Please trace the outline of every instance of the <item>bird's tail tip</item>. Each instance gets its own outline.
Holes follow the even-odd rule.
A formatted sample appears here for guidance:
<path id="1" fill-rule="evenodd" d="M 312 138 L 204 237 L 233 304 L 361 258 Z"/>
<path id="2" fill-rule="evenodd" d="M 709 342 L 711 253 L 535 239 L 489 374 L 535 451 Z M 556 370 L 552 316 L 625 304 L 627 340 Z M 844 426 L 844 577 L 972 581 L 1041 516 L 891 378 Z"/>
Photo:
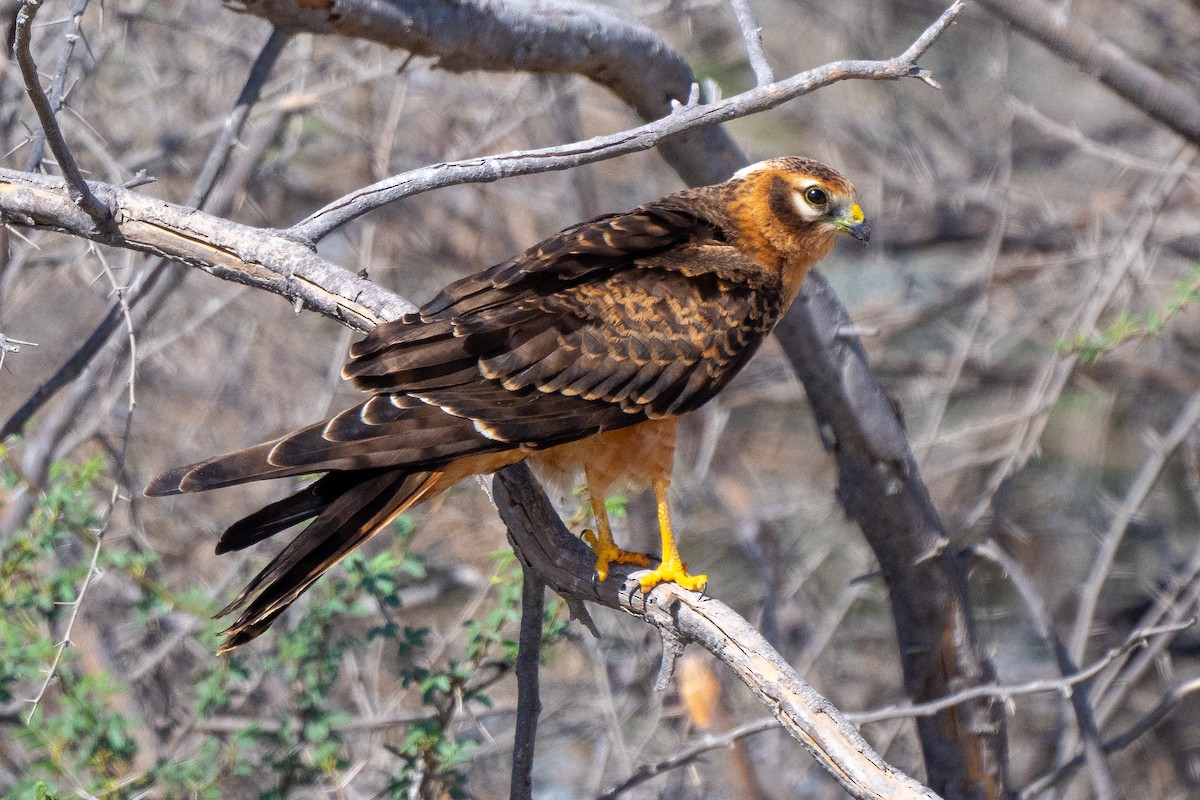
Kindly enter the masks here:
<path id="1" fill-rule="evenodd" d="M 191 466 L 176 468 L 163 472 L 151 480 L 143 490 L 143 494 L 148 497 L 157 497 L 183 494 L 182 484 L 185 476 L 191 470 Z"/>

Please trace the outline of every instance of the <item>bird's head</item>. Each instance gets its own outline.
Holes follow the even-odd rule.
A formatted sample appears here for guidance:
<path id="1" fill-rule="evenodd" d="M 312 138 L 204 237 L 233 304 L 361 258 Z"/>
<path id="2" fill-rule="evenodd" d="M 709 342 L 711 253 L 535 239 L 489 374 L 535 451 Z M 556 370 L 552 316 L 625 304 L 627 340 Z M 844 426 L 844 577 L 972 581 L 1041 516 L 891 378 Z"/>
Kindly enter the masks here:
<path id="1" fill-rule="evenodd" d="M 792 291 L 812 266 L 830 251 L 838 235 L 844 233 L 864 242 L 869 241 L 870 227 L 858 203 L 854 186 L 837 171 L 819 161 L 798 157 L 783 157 L 760 162 L 738 171 L 726 184 L 728 206 L 745 246 L 762 266 L 781 270 L 786 285 Z"/>
<path id="2" fill-rule="evenodd" d="M 785 226 L 807 231 L 821 231 L 831 235 L 846 233 L 861 241 L 869 241 L 870 228 L 858 203 L 853 185 L 834 169 L 818 161 L 799 157 L 783 157 L 760 162 L 744 168 L 733 175 L 731 183 L 740 185 L 737 193 L 746 201 L 758 206 L 758 212 L 767 211 L 762 220 L 773 218 Z"/>

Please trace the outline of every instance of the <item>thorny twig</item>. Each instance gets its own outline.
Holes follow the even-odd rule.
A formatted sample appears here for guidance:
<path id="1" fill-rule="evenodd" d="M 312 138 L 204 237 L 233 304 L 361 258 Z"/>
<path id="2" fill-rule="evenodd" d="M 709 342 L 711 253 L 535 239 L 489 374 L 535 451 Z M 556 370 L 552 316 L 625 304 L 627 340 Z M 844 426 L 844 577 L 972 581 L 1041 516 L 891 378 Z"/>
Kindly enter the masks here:
<path id="1" fill-rule="evenodd" d="M 54 114 L 62 109 L 66 95 L 66 81 L 76 45 L 82 37 L 82 19 L 90 0 L 75 0 L 75 5 L 71 13 L 71 29 L 62 38 L 62 52 L 57 69 L 51 80 L 50 92 L 47 101 Z M 40 165 L 43 158 L 47 134 L 44 128 L 35 132 L 30 142 L 30 150 L 26 163 L 26 171 L 35 171 Z"/>
<path id="2" fill-rule="evenodd" d="M 112 223 L 111 210 L 92 193 L 74 159 L 58 125 L 54 109 L 41 87 L 36 63 L 31 51 L 32 25 L 37 12 L 41 5 L 41 0 L 25 0 L 17 16 L 14 34 L 14 50 L 28 95 L 35 108 L 44 133 L 66 182 L 71 198 L 94 222 L 99 229 L 108 230 Z"/>
<path id="3" fill-rule="evenodd" d="M 105 275 L 118 299 L 127 330 L 129 351 L 128 402 L 120 451 L 113 466 L 114 483 L 99 526 L 96 530 L 96 539 L 90 562 L 75 600 L 71 604 L 71 612 L 62 637 L 58 643 L 51 663 L 45 672 L 45 678 L 37 694 L 29 701 L 31 705 L 25 722 L 29 723 L 57 674 L 67 647 L 71 644 L 71 635 L 78 618 L 88 589 L 94 580 L 99 577 L 98 562 L 105 535 L 120 497 L 120 477 L 123 472 L 132 432 L 132 427 L 136 404 L 136 366 L 137 356 L 135 331 L 125 288 L 119 284 L 106 259 L 101 254 L 97 253 Z"/>

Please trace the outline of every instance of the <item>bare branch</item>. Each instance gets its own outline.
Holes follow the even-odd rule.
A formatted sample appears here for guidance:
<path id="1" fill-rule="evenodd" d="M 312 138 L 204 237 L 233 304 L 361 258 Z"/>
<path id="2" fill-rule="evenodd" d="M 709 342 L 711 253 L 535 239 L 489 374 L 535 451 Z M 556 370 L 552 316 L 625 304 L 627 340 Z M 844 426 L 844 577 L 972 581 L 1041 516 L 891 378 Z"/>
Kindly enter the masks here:
<path id="1" fill-rule="evenodd" d="M 110 234 L 95 230 L 88 219 L 70 202 L 61 179 L 0 169 L 0 207 L 9 220 L 30 227 L 58 230 L 90 240 L 152 254 L 193 266 L 218 277 L 273 292 L 363 332 L 380 320 L 394 318 L 414 307 L 385 290 L 317 256 L 305 246 L 268 231 L 234 223 L 209 214 L 148 197 L 107 184 L 93 184 L 115 208 L 114 231 Z"/>
<path id="2" fill-rule="evenodd" d="M 82 37 L 82 18 L 90 0 L 76 0 L 71 15 L 71 28 L 62 38 L 62 50 L 58 66 L 51 80 L 50 93 L 46 101 L 55 115 L 63 107 L 66 91 L 66 80 L 76 44 Z M 40 165 L 43 157 L 47 134 L 45 129 L 36 131 L 29 144 L 29 155 L 26 161 L 26 171 L 35 171 Z"/>
<path id="3" fill-rule="evenodd" d="M 287 230 L 289 235 L 306 242 L 317 242 L 341 226 L 381 206 L 429 190 L 467 183 L 485 183 L 508 177 L 566 169 L 652 148 L 671 137 L 767 110 L 831 84 L 846 80 L 896 80 L 917 75 L 916 61 L 961 12 L 964 3 L 958 1 L 942 14 L 903 55 L 884 61 L 837 61 L 711 104 L 680 106 L 674 113 L 650 123 L 614 134 L 604 135 L 566 145 L 499 154 L 434 165 L 409 172 L 369 185 L 329 204 Z"/>
<path id="4" fill-rule="evenodd" d="M 521 616 L 518 657 L 515 669 L 517 681 L 518 695 L 510 788 L 510 800 L 532 800 L 532 776 L 538 719 L 541 709 L 539 686 L 539 674 L 544 608 L 545 586 L 539 576 L 526 569 L 523 575 Z"/>

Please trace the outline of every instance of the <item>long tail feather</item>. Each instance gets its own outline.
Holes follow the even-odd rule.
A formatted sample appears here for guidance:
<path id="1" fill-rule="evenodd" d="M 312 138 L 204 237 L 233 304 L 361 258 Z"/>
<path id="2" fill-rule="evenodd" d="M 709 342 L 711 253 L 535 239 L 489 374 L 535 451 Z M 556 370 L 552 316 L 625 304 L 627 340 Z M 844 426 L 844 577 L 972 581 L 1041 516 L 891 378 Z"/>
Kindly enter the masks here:
<path id="1" fill-rule="evenodd" d="M 230 525 L 223 533 L 217 543 L 215 551 L 217 555 L 246 548 L 299 523 L 317 516 L 332 504 L 338 496 L 375 476 L 378 472 L 335 472 L 326 475 L 295 494 L 267 506 Z"/>
<path id="2" fill-rule="evenodd" d="M 397 470 L 376 474 L 331 500 L 312 523 L 278 554 L 218 616 L 223 616 L 245 606 L 237 621 L 223 633 L 227 638 L 218 652 L 226 652 L 252 639 L 261 633 L 293 602 L 324 573 L 385 526 L 398 515 L 427 496 L 437 483 L 440 472 L 409 473 Z"/>

